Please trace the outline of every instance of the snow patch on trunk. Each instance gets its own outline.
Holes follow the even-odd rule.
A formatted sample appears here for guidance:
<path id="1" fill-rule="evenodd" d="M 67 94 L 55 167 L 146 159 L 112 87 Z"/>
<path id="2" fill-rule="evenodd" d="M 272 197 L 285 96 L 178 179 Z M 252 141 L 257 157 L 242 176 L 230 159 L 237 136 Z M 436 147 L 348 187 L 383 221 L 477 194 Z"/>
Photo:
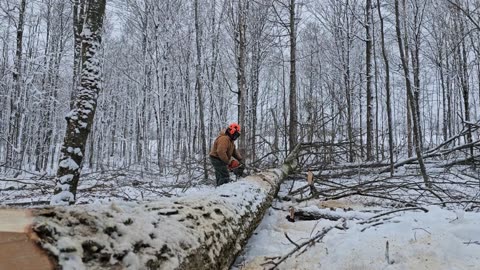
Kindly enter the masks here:
<path id="1" fill-rule="evenodd" d="M 79 165 L 72 159 L 68 157 L 64 159 L 59 163 L 59 167 L 67 168 L 68 169 L 74 171 L 72 170 L 77 170 L 79 167 Z"/>

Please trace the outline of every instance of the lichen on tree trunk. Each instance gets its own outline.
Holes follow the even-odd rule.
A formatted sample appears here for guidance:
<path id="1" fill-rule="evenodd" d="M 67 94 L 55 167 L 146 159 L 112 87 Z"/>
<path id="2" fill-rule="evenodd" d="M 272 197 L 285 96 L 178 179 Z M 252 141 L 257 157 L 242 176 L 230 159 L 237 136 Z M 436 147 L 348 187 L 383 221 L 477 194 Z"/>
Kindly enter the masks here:
<path id="1" fill-rule="evenodd" d="M 86 142 L 93 124 L 97 103 L 97 98 L 101 88 L 100 60 L 99 53 L 101 42 L 101 36 L 103 25 L 103 20 L 105 12 L 106 0 L 89 0 L 81 36 L 82 40 L 81 54 L 75 56 L 81 58 L 81 65 L 80 84 L 77 90 L 73 104 L 72 110 L 66 115 L 67 125 L 66 131 L 61 151 L 61 156 L 57 173 L 56 186 L 50 203 L 54 205 L 71 204 L 75 203 L 76 192 L 80 175 L 81 167 L 85 152 L 85 148 Z"/>

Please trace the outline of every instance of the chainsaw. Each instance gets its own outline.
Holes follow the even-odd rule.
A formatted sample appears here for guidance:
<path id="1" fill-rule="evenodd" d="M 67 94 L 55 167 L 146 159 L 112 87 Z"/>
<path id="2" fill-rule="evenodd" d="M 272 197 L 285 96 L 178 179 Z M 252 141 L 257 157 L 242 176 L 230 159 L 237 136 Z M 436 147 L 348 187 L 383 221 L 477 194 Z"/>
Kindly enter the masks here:
<path id="1" fill-rule="evenodd" d="M 242 177 L 246 176 L 244 173 L 244 172 L 246 168 L 245 164 L 241 163 L 240 162 L 236 160 L 232 160 L 227 167 L 228 167 L 228 170 L 238 177 Z"/>

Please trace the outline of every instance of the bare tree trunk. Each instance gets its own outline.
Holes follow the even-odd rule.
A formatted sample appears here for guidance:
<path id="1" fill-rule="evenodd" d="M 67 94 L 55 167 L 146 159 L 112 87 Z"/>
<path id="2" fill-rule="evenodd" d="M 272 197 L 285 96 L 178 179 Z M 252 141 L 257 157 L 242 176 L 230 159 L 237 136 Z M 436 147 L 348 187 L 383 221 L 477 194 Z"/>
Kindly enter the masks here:
<path id="1" fill-rule="evenodd" d="M 373 154 L 373 106 L 372 83 L 372 66 L 371 62 L 372 46 L 372 37 L 370 27 L 371 20 L 370 16 L 371 10 L 371 0 L 367 0 L 365 10 L 366 8 L 366 22 L 365 26 L 366 32 L 366 95 L 367 109 L 366 113 L 367 121 L 367 133 L 366 152 L 366 157 L 367 161 L 371 161 L 374 159 Z"/>
<path id="2" fill-rule="evenodd" d="M 143 63 L 142 72 L 142 90 L 140 94 L 142 97 L 140 108 L 138 123 L 137 136 L 137 159 L 141 167 L 143 173 L 143 168 L 148 169 L 148 156 L 149 158 L 148 149 L 148 123 L 146 115 L 146 108 L 150 108 L 147 105 L 147 97 L 149 93 L 151 87 L 150 83 L 151 71 L 148 59 L 148 46 L 149 40 L 148 38 L 149 16 L 148 12 L 151 8 L 148 1 L 144 1 L 144 6 L 139 9 L 145 9 L 141 12 L 144 13 L 141 20 L 142 34 L 142 59 Z"/>
<path id="3" fill-rule="evenodd" d="M 8 159 L 11 155 L 12 150 L 8 140 L 10 135 L 10 131 L 12 127 L 9 119 L 12 109 L 10 105 L 10 100 L 12 97 L 12 92 L 8 96 L 4 96 L 0 95 L 0 104 L 5 108 L 9 107 L 9 110 L 0 110 L 0 119 L 6 123 L 6 128 L 0 131 L 1 136 L 7 138 L 7 140 L 0 140 L 0 148 L 1 152 L 3 159 L 2 163 L 8 164 Z M 0 74 L 4 75 L 7 74 L 8 58 L 9 53 L 10 36 L 6 30 L 2 37 L 2 50 L 1 54 L 2 56 L 2 61 L 0 67 Z M 9 29 L 10 28 L 12 19 L 8 18 L 6 27 Z M 0 172 L 5 173 L 7 167 L 0 167 Z"/>
<path id="4" fill-rule="evenodd" d="M 372 47 L 374 70 L 374 87 L 375 91 L 374 95 L 375 103 L 375 112 L 374 116 L 375 122 L 375 134 L 374 138 L 375 142 L 375 160 L 380 160 L 380 139 L 382 142 L 382 148 L 381 152 L 382 156 L 382 159 L 384 159 L 384 146 L 383 117 L 383 113 L 380 113 L 379 94 L 378 84 L 379 82 L 379 74 L 377 56 L 377 45 L 375 31 L 375 23 L 372 23 L 372 41 L 373 45 Z M 379 121 L 380 115 L 382 118 L 382 134 L 380 134 L 380 130 Z M 374 22 L 374 13 L 372 10 L 371 15 L 371 21 Z"/>
<path id="5" fill-rule="evenodd" d="M 435 24 L 434 27 L 433 32 L 441 31 L 435 37 L 437 41 L 437 49 L 438 55 L 436 61 L 440 78 L 441 93 L 442 107 L 442 123 L 441 128 L 443 137 L 443 141 L 447 141 L 448 137 L 447 106 L 448 108 L 447 95 L 446 84 L 444 68 L 444 56 L 443 52 L 445 44 L 443 30 L 439 29 L 436 29 Z M 439 28 L 441 28 L 441 24 L 440 26 Z"/>
<path id="6" fill-rule="evenodd" d="M 382 54 L 385 65 L 386 85 L 386 103 L 387 111 L 388 133 L 389 148 L 390 172 L 391 176 L 395 175 L 394 174 L 394 154 L 393 150 L 394 146 L 393 141 L 392 113 L 391 103 L 390 74 L 390 70 L 389 61 L 386 50 L 385 45 L 384 22 L 382 15 L 381 10 L 380 0 L 377 0 L 377 7 L 380 20 L 380 30 L 381 38 Z"/>
<path id="7" fill-rule="evenodd" d="M 81 169 L 81 165 L 84 157 L 86 142 L 92 128 L 97 104 L 97 100 L 101 85 L 100 64 L 100 55 L 101 37 L 103 25 L 103 20 L 105 12 L 106 0 L 88 0 L 86 14 L 85 22 L 82 33 L 82 51 L 81 55 L 82 69 L 78 94 L 75 99 L 74 106 L 66 117 L 67 121 L 67 126 L 63 144 L 61 151 L 62 155 L 59 162 L 59 167 L 57 173 L 56 186 L 54 191 L 54 195 L 51 200 L 51 204 L 73 204 L 75 201 L 77 188 Z"/>
<path id="8" fill-rule="evenodd" d="M 265 30 L 268 21 L 267 16 L 270 9 L 271 8 L 260 3 L 249 7 L 251 11 L 250 21 L 252 25 L 250 29 L 252 42 L 251 51 L 252 49 L 251 66 L 251 75 L 250 104 L 249 116 L 251 120 L 249 127 L 249 133 L 251 136 L 248 142 L 251 144 L 251 153 L 247 153 L 251 160 L 256 160 L 257 156 L 257 135 L 261 132 L 257 132 L 258 118 L 258 105 L 260 89 L 260 84 L 261 80 L 260 75 L 262 61 L 265 49 L 264 45 L 261 42 L 265 40 L 264 37 Z M 261 111 L 259 115 L 262 115 Z"/>
<path id="9" fill-rule="evenodd" d="M 39 114 L 41 115 L 39 121 L 40 121 L 39 125 L 41 128 L 38 133 L 38 138 L 36 143 L 35 148 L 34 154 L 36 159 L 35 162 L 35 171 L 41 171 L 45 167 L 42 165 L 46 164 L 47 154 L 48 152 L 44 149 L 48 148 L 48 138 L 47 131 L 50 121 L 51 121 L 50 116 L 51 110 L 48 108 L 46 112 L 42 110 Z M 51 33 L 50 35 L 52 20 L 52 5 L 50 1 L 46 3 L 47 14 L 46 15 L 46 20 L 45 47 L 44 52 L 45 56 L 47 56 L 50 52 L 50 51 L 54 52 L 56 50 L 50 48 L 55 46 L 56 40 L 52 40 Z M 42 91 L 49 95 L 49 88 L 51 88 L 51 77 L 52 69 L 51 60 L 53 57 L 48 62 L 48 57 L 46 57 L 45 57 L 43 62 L 44 67 L 45 71 L 42 77 Z M 44 106 L 48 107 L 49 103 L 48 101 L 42 101 L 42 107 Z M 49 44 L 53 42 L 53 45 Z"/>
<path id="10" fill-rule="evenodd" d="M 417 115 L 415 100 L 414 93 L 413 95 L 409 71 L 408 62 L 405 56 L 404 45 L 402 39 L 400 26 L 399 13 L 399 6 L 398 1 L 400 0 L 395 0 L 395 21 L 397 40 L 399 48 L 400 56 L 406 82 L 406 86 L 408 101 L 410 105 L 411 115 L 412 120 L 413 124 L 413 138 L 415 141 L 415 149 L 420 168 L 424 181 L 425 185 L 430 188 L 431 184 L 429 178 L 427 174 L 420 147 L 421 147 L 419 135 L 419 125 Z"/>
<path id="11" fill-rule="evenodd" d="M 256 160 L 256 139 L 257 133 L 256 129 L 257 123 L 257 112 L 258 98 L 259 88 L 260 80 L 259 82 L 260 70 L 260 52 L 259 41 L 255 41 L 253 48 L 252 71 L 252 84 L 253 86 L 251 90 L 251 115 L 252 119 L 250 127 L 252 129 L 250 133 L 252 135 L 251 140 L 252 145 L 251 148 L 251 160 Z M 261 38 L 258 35 L 257 38 Z"/>
<path id="12" fill-rule="evenodd" d="M 290 113 L 289 124 L 289 149 L 291 152 L 296 145 L 298 141 L 297 135 L 298 133 L 297 128 L 298 122 L 298 118 L 296 82 L 296 34 L 295 11 L 295 0 L 290 0 L 289 10 L 290 12 L 289 30 L 290 46 L 290 79 L 289 86 L 290 90 L 289 95 L 289 109 Z"/>
<path id="13" fill-rule="evenodd" d="M 238 89 L 237 93 L 238 97 L 238 121 L 239 125 L 243 128 L 243 133 L 247 132 L 246 131 L 245 125 L 246 113 L 246 99 L 247 95 L 246 82 L 246 73 L 245 69 L 246 63 L 246 17 L 248 6 L 248 1 L 242 0 L 238 0 L 238 22 L 236 31 L 237 48 L 237 81 Z M 246 148 L 246 136 L 240 136 L 239 141 L 239 150 L 243 155 Z"/>
<path id="14" fill-rule="evenodd" d="M 452 122 L 453 119 L 452 114 L 453 114 L 452 109 L 452 98 L 451 79 L 451 75 L 447 72 L 446 83 L 446 87 L 447 107 L 447 114 L 446 119 L 447 129 L 449 133 L 448 137 L 452 137 L 454 133 L 453 131 Z M 450 70 L 450 62 L 448 54 L 447 55 L 449 49 L 445 48 L 446 55 L 445 57 L 446 63 L 446 67 L 445 65 L 446 71 Z"/>
<path id="15" fill-rule="evenodd" d="M 419 128 L 418 133 L 419 131 L 420 143 L 420 148 L 423 149 L 423 135 L 421 122 L 420 103 L 420 55 L 421 29 L 423 21 L 423 17 L 425 5 L 425 1 L 423 7 L 420 7 L 418 0 L 414 4 L 413 30 L 413 47 L 411 50 L 411 57 L 413 76 L 413 88 L 416 107 L 417 109 L 417 116 Z M 408 39 L 406 37 L 404 42 L 408 43 Z M 406 15 L 404 15 L 405 19 L 406 21 Z M 405 10 L 403 14 L 406 14 Z"/>
<path id="16" fill-rule="evenodd" d="M 409 100 L 409 94 L 407 89 L 406 97 L 406 101 L 407 131 L 407 147 L 408 157 L 412 157 L 414 148 L 413 128 L 413 124 L 412 110 L 411 104 Z M 409 49 L 408 34 L 406 20 L 407 22 L 407 17 L 405 0 L 402 0 L 403 4 L 402 14 L 403 16 L 403 20 L 404 36 L 404 42 L 401 49 L 402 49 L 404 53 L 404 58 L 408 67 L 409 59 L 409 54 L 410 50 Z"/>
<path id="17" fill-rule="evenodd" d="M 10 96 L 10 118 L 7 148 L 7 156 L 6 161 L 8 166 L 16 168 L 21 168 L 21 154 L 19 142 L 21 132 L 20 129 L 22 113 L 22 67 L 23 45 L 24 18 L 25 14 L 26 4 L 26 0 L 21 0 L 19 8 L 19 14 L 16 32 L 16 49 L 14 65 L 14 70 L 12 74 L 13 78 L 13 90 Z"/>
<path id="18" fill-rule="evenodd" d="M 201 39 L 201 29 L 199 24 L 198 11 L 198 0 L 195 0 L 194 4 L 195 14 L 195 22 L 196 44 L 197 59 L 196 66 L 196 82 L 195 84 L 197 92 L 198 97 L 200 129 L 200 136 L 202 151 L 201 155 L 203 160 L 204 178 L 205 180 L 208 179 L 207 162 L 206 156 L 207 154 L 206 142 L 205 133 L 204 108 L 203 98 L 202 93 L 201 65 L 201 42 L 200 37 Z"/>
<path id="19" fill-rule="evenodd" d="M 466 43 L 463 37 L 461 43 L 458 47 L 459 53 L 459 57 L 460 81 L 462 90 L 464 110 L 464 117 L 466 122 L 470 122 L 470 111 L 469 94 L 468 58 L 466 48 Z M 457 19 L 459 26 L 459 34 L 460 38 L 465 36 L 465 29 L 463 19 L 459 12 Z M 468 125 L 467 143 L 472 143 L 472 136 L 471 125 Z M 470 148 L 470 155 L 473 160 L 474 150 L 473 144 Z"/>
<path id="20" fill-rule="evenodd" d="M 342 56 L 344 79 L 345 91 L 347 106 L 347 129 L 349 145 L 349 162 L 355 162 L 354 140 L 352 114 L 352 92 L 351 73 L 350 64 L 351 38 L 351 25 L 350 16 L 348 16 L 349 2 L 350 1 L 346 1 L 346 5 L 345 10 L 343 16 L 345 17 L 346 29 L 346 35 L 341 43 Z M 339 30 L 338 33 L 342 33 Z"/>
<path id="21" fill-rule="evenodd" d="M 407 125 L 407 153 L 408 157 L 412 157 L 414 147 L 413 147 L 412 128 L 411 109 L 411 108 L 410 104 L 408 100 L 409 98 L 407 93 L 406 98 L 406 105 Z"/>
<path id="22" fill-rule="evenodd" d="M 85 0 L 74 0 L 73 5 L 73 22 L 74 44 L 74 56 L 72 84 L 72 91 L 70 97 L 70 109 L 73 109 L 77 88 L 79 84 L 80 78 L 80 72 L 82 68 L 82 60 L 81 56 L 82 44 L 82 38 L 81 34 L 83 30 L 83 26 L 85 19 Z"/>
<path id="23" fill-rule="evenodd" d="M 287 103 L 287 99 L 286 78 L 286 69 L 284 61 L 281 62 L 282 68 L 282 79 L 281 83 L 282 93 L 283 117 L 283 129 L 285 132 L 283 132 L 283 143 L 284 147 L 283 148 L 285 152 L 285 156 L 289 155 L 288 154 L 288 138 L 289 134 L 290 133 L 286 132 L 288 126 L 288 118 Z M 280 51 L 281 55 L 281 59 L 285 59 L 282 51 Z"/>
<path id="24" fill-rule="evenodd" d="M 362 93 L 361 89 L 360 89 L 358 97 L 359 115 L 359 121 L 360 141 L 360 155 L 362 159 L 365 157 L 365 151 L 364 142 L 363 137 L 364 139 L 363 116 L 363 112 Z M 362 82 L 363 82 L 362 75 L 361 73 L 359 76 L 359 81 Z"/>
<path id="25" fill-rule="evenodd" d="M 50 168 L 53 170 L 56 160 L 55 156 L 58 142 L 58 118 L 57 118 L 59 105 L 57 101 L 58 99 L 61 82 L 60 77 L 60 69 L 66 46 L 69 39 L 68 35 L 70 23 L 69 18 L 69 14 L 65 12 L 71 4 L 59 1 L 53 9 L 58 12 L 58 16 L 60 16 L 59 26 L 58 41 L 57 39 L 59 49 L 57 50 L 54 70 L 55 74 L 54 78 L 52 99 L 50 101 L 51 106 L 50 121 L 50 130 L 48 131 L 49 147 L 46 148 L 49 154 L 45 161 L 44 170 L 47 170 L 48 164 L 50 162 Z"/>
<path id="26" fill-rule="evenodd" d="M 272 107 L 270 110 L 272 116 L 273 122 L 273 130 L 274 128 L 273 136 L 273 140 L 271 148 L 272 148 L 272 152 L 277 152 L 279 149 L 279 136 L 278 134 L 279 126 L 276 114 L 275 115 L 275 111 Z"/>

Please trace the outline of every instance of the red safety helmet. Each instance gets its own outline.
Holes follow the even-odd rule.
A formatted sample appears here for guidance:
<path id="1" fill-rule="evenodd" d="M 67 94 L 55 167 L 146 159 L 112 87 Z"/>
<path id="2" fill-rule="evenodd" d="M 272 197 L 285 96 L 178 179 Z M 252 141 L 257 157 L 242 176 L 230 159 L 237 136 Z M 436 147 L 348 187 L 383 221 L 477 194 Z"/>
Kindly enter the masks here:
<path id="1" fill-rule="evenodd" d="M 236 140 L 241 134 L 241 126 L 236 123 L 231 123 L 228 127 L 226 131 L 226 133 L 232 140 Z"/>

